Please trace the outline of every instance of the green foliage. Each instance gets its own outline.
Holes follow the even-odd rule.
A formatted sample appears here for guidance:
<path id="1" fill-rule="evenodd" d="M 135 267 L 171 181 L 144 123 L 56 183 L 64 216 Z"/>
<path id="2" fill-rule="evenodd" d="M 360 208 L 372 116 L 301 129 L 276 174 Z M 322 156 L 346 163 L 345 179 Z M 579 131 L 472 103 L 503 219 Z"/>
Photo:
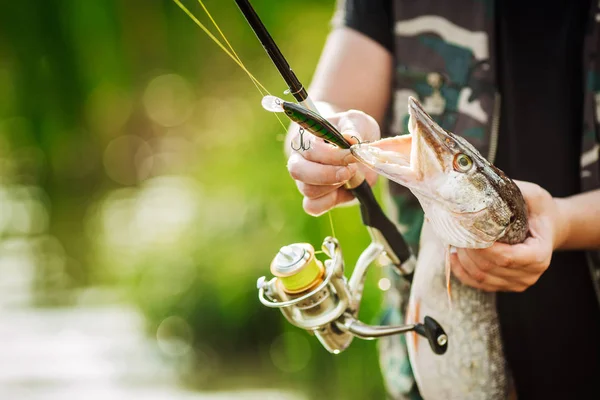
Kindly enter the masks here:
<path id="1" fill-rule="evenodd" d="M 261 96 L 248 78 L 171 0 L 46 0 L 7 2 L 0 4 L 0 125 L 2 160 L 12 165 L 1 173 L 2 189 L 15 196 L 17 185 L 30 185 L 41 193 L 30 196 L 47 212 L 43 247 L 59 250 L 39 250 L 39 275 L 41 291 L 101 285 L 124 291 L 146 316 L 149 336 L 166 335 L 172 340 L 190 341 L 193 350 L 166 352 L 182 365 L 182 379 L 199 390 L 236 386 L 287 387 L 304 391 L 312 398 L 371 399 L 384 397 L 375 343 L 355 340 L 349 350 L 336 356 L 327 353 L 314 337 L 288 324 L 279 311 L 265 308 L 257 301 L 256 278 L 269 274 L 269 263 L 282 245 L 306 241 L 319 248 L 324 237 L 331 234 L 328 216 L 313 218 L 302 212 L 301 197 L 286 171 L 283 149 L 284 130 L 275 117 L 260 107 Z M 301 80 L 309 83 L 328 31 L 335 1 L 257 1 L 252 2 Z M 233 2 L 205 1 L 248 69 L 276 95 L 286 88 Z M 356 206 L 332 211 L 336 236 L 340 241 L 350 267 L 369 241 Z M 373 323 L 379 310 L 378 273 L 369 274 L 361 314 L 362 320 Z M 44 305 L 69 302 L 71 297 L 55 298 L 47 293 L 39 298 Z M 195 1 L 184 2 L 207 25 L 211 24 Z"/>

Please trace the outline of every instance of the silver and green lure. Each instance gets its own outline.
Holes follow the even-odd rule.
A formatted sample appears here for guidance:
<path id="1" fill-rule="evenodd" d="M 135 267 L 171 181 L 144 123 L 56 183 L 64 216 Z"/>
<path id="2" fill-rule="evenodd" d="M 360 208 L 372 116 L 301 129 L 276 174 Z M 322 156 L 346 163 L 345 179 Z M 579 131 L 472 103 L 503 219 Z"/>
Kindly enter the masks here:
<path id="1" fill-rule="evenodd" d="M 268 111 L 275 112 L 284 112 L 288 118 L 304 129 L 321 138 L 343 149 L 348 149 L 352 146 L 333 125 L 320 115 L 295 103 L 285 101 L 275 96 L 268 96 L 264 97 L 261 103 L 263 107 Z"/>

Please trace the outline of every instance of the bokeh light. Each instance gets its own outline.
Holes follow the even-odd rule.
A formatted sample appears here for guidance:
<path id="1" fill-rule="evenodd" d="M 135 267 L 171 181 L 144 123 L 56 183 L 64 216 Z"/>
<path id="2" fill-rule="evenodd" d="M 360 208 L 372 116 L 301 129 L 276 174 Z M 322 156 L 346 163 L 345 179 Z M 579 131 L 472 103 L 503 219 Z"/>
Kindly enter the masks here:
<path id="1" fill-rule="evenodd" d="M 385 291 L 389 290 L 391 287 L 391 283 L 389 279 L 387 278 L 381 278 L 378 283 L 378 286 L 380 290 Z"/>
<path id="2" fill-rule="evenodd" d="M 188 323 L 183 318 L 176 316 L 170 316 L 163 320 L 158 327 L 156 335 L 158 345 L 162 352 L 170 356 L 182 356 L 191 351 L 193 336 L 192 330 Z"/>
<path id="3" fill-rule="evenodd" d="M 112 140 L 108 145 L 104 153 L 104 165 L 107 175 L 117 183 L 125 185 L 131 185 L 140 182 L 149 176 L 149 169 L 144 165 L 144 161 L 152 156 L 152 149 L 148 143 L 140 137 L 133 135 L 123 135 Z M 146 168 L 141 168 L 141 165 Z"/>
<path id="4" fill-rule="evenodd" d="M 273 341 L 270 351 L 271 359 L 274 365 L 282 371 L 291 373 L 300 371 L 308 365 L 311 357 L 311 348 L 309 344 L 305 333 L 301 332 L 290 331 L 282 334 Z"/>
<path id="5" fill-rule="evenodd" d="M 116 86 L 106 82 L 102 82 L 92 91 L 87 100 L 86 107 L 86 115 L 88 126 L 93 130 L 106 137 L 116 136 L 124 126 L 130 116 L 133 109 L 133 102 L 128 93 L 124 90 Z"/>
<path id="6" fill-rule="evenodd" d="M 143 101 L 147 114 L 153 121 L 162 126 L 169 127 L 180 125 L 187 120 L 193 111 L 195 100 L 195 96 L 190 84 L 182 76 L 175 74 L 166 74 L 154 78 L 148 85 L 144 93 Z"/>

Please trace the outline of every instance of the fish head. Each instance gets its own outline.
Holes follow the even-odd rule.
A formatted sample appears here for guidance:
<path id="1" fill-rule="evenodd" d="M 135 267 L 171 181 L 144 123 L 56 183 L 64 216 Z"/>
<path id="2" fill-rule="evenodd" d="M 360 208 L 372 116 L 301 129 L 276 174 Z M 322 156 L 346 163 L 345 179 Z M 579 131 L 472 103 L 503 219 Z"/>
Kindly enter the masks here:
<path id="1" fill-rule="evenodd" d="M 434 229 L 445 243 L 457 247 L 481 248 L 490 246 L 509 230 L 510 225 L 525 206 L 517 186 L 498 169 L 485 159 L 476 148 L 463 138 L 443 129 L 428 115 L 417 100 L 409 97 L 409 134 L 383 139 L 375 142 L 352 145 L 351 152 L 358 161 L 383 176 L 410 189 L 420 202 L 428 221 L 434 225 Z"/>

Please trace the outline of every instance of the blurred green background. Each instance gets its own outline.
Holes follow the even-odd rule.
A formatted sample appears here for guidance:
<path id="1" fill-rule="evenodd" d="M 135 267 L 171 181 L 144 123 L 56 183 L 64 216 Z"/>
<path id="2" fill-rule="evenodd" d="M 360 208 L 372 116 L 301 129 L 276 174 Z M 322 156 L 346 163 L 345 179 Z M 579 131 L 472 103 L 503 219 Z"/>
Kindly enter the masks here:
<path id="1" fill-rule="evenodd" d="M 328 216 L 313 218 L 303 213 L 300 194 L 287 172 L 283 148 L 284 130 L 274 116 L 260 107 L 261 97 L 249 78 L 170 0 L 24 0 L 0 2 L 0 252 L 33 264 L 32 294 L 35 307 L 75 307 L 83 301 L 111 301 L 134 305 L 144 315 L 147 337 L 160 342 L 165 360 L 177 363 L 181 383 L 196 390 L 217 390 L 221 388 L 286 388 L 300 391 L 313 399 L 369 399 L 384 398 L 375 342 L 356 339 L 348 350 L 337 356 L 329 355 L 315 338 L 287 323 L 279 311 L 265 308 L 257 301 L 256 278 L 269 274 L 269 263 L 281 246 L 296 242 L 311 242 L 317 249 L 331 232 Z M 254 6 L 302 82 L 309 83 L 330 26 L 335 0 L 254 0 Z M 286 87 L 233 1 L 205 0 L 207 6 L 248 68 L 274 94 L 282 96 Z M 334 229 L 345 253 L 347 273 L 369 241 L 356 207 L 333 210 Z M 376 322 L 382 295 L 377 287 L 379 271 L 369 273 L 361 314 L 362 321 Z M 211 23 L 195 0 L 183 1 L 207 27 Z"/>

